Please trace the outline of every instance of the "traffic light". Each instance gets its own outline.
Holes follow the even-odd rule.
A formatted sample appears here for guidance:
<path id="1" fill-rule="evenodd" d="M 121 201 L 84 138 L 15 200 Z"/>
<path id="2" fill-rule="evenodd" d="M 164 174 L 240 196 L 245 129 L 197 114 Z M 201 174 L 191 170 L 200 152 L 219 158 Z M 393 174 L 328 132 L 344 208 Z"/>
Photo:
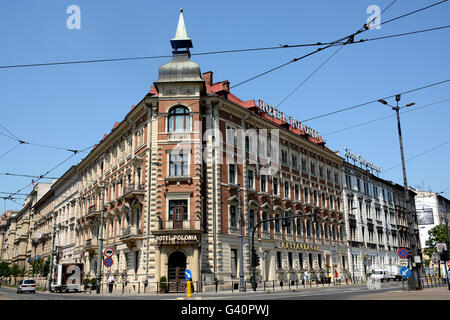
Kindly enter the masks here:
<path id="1" fill-rule="evenodd" d="M 256 267 L 260 265 L 260 258 L 258 254 L 257 255 L 256 251 L 252 251 L 252 267 Z"/>
<path id="2" fill-rule="evenodd" d="M 449 251 L 447 250 L 445 250 L 441 252 L 440 255 L 440 260 L 443 261 L 448 261 L 450 260 L 449 257 L 450 259 Z"/>

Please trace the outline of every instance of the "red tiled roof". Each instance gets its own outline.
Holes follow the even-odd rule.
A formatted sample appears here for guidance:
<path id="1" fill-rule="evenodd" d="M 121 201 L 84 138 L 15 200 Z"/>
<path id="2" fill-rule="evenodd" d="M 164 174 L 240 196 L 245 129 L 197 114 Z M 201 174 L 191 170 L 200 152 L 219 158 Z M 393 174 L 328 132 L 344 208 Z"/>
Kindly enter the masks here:
<path id="1" fill-rule="evenodd" d="M 115 122 L 113 129 L 115 129 L 120 123 L 119 122 Z"/>
<path id="2" fill-rule="evenodd" d="M 158 93 L 155 86 L 152 86 L 149 92 L 150 95 L 154 96 L 158 96 Z"/>

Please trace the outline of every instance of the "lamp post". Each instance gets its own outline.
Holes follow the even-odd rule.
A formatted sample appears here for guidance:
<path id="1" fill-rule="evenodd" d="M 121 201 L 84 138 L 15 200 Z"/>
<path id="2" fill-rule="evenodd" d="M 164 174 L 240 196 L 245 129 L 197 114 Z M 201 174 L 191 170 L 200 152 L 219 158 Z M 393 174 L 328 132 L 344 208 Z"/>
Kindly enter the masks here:
<path id="1" fill-rule="evenodd" d="M 420 270 L 414 262 L 414 257 L 418 255 L 413 223 L 412 214 L 409 210 L 409 194 L 407 181 L 403 146 L 401 128 L 399 112 L 399 109 L 412 106 L 416 103 L 409 103 L 402 107 L 397 106 L 401 97 L 399 93 L 396 97 L 396 105 L 395 107 L 389 104 L 383 99 L 377 101 L 383 104 L 389 106 L 396 112 L 398 132 L 403 174 L 404 190 L 405 203 L 407 212 L 407 219 L 409 227 L 409 237 L 410 241 L 411 251 L 409 258 L 409 262 L 411 269 L 411 276 L 408 280 L 409 289 L 414 290 L 421 289 L 419 278 L 420 274 Z"/>
<path id="2" fill-rule="evenodd" d="M 103 186 L 99 186 L 99 192 L 101 189 L 102 199 L 101 218 L 99 230 L 98 235 L 98 240 L 99 242 L 98 247 L 97 268 L 97 282 L 96 293 L 100 295 L 101 279 L 102 264 L 103 246 L 103 231 L 104 209 L 104 191 L 105 187 Z"/>
<path id="3" fill-rule="evenodd" d="M 243 232 L 242 228 L 243 224 L 241 212 L 240 188 L 240 183 L 238 183 L 238 188 L 237 192 L 238 204 L 239 226 L 240 231 L 239 236 L 240 253 L 239 262 L 239 279 L 240 277 L 239 286 L 239 291 L 242 292 L 246 292 L 245 282 L 244 277 L 244 273 L 243 252 Z"/>

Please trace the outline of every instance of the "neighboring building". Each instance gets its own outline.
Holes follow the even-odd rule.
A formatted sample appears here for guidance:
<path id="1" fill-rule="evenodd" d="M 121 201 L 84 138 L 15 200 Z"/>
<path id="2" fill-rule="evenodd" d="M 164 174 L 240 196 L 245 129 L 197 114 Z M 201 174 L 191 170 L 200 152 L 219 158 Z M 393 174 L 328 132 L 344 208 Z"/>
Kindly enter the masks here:
<path id="1" fill-rule="evenodd" d="M 10 210 L 8 210 L 4 212 L 0 218 L 0 261 L 6 261 L 10 262 L 12 261 L 10 256 L 9 255 L 9 245 L 10 231 L 11 219 L 11 215 L 18 213 L 18 211 Z"/>
<path id="2" fill-rule="evenodd" d="M 418 218 L 418 222 L 420 230 L 420 242 L 422 249 L 422 253 L 426 259 L 432 258 L 428 256 L 423 251 L 426 247 L 426 242 L 429 238 L 428 232 L 437 225 L 446 224 L 446 218 L 449 219 L 450 207 L 450 200 L 442 196 L 438 193 L 418 190 L 414 190 L 416 194 L 415 202 Z M 438 265 L 435 260 L 431 260 L 430 268 L 433 270 L 438 270 Z"/>
<path id="3" fill-rule="evenodd" d="M 365 275 L 375 269 L 384 269 L 394 265 L 400 266 L 400 259 L 397 252 L 400 247 L 409 248 L 408 235 L 408 226 L 404 209 L 404 188 L 399 185 L 377 177 L 369 171 L 349 162 L 344 161 L 342 168 L 342 175 L 347 239 L 349 244 L 349 250 L 350 272 L 355 280 L 365 279 Z M 413 192 L 410 191 L 410 209 L 414 211 Z"/>
<path id="4" fill-rule="evenodd" d="M 26 198 L 24 206 L 20 211 L 11 214 L 11 222 L 8 240 L 8 256 L 11 257 L 11 262 L 16 263 L 21 267 L 30 268 L 30 264 L 25 262 L 31 261 L 32 255 L 32 239 L 31 235 L 32 221 L 32 213 L 33 207 L 40 199 L 44 195 L 45 195 L 50 188 L 51 184 L 49 183 L 37 183 L 33 188 L 33 189 Z"/>
<path id="5" fill-rule="evenodd" d="M 79 180 L 76 166 L 73 166 L 59 179 L 52 185 L 51 189 L 53 193 L 53 208 L 52 208 L 55 219 L 55 230 L 54 241 L 55 263 L 66 263 L 75 261 L 75 252 L 76 234 L 75 230 L 76 224 L 76 217 L 79 216 L 79 205 L 77 205 Z"/>

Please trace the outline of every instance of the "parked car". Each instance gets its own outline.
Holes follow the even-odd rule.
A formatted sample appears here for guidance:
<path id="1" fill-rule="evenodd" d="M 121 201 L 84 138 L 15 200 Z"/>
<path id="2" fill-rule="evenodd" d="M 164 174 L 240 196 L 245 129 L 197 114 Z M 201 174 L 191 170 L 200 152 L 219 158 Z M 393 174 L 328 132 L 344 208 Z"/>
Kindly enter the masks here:
<path id="1" fill-rule="evenodd" d="M 384 282 L 384 281 L 388 282 L 390 281 L 389 272 L 388 270 L 381 269 L 377 269 L 371 274 L 370 278 L 371 280 L 376 281 Z"/>
<path id="2" fill-rule="evenodd" d="M 36 283 L 34 279 L 24 279 L 19 282 L 17 289 L 17 293 L 21 294 L 23 292 L 30 292 L 35 293 L 36 291 Z"/>

